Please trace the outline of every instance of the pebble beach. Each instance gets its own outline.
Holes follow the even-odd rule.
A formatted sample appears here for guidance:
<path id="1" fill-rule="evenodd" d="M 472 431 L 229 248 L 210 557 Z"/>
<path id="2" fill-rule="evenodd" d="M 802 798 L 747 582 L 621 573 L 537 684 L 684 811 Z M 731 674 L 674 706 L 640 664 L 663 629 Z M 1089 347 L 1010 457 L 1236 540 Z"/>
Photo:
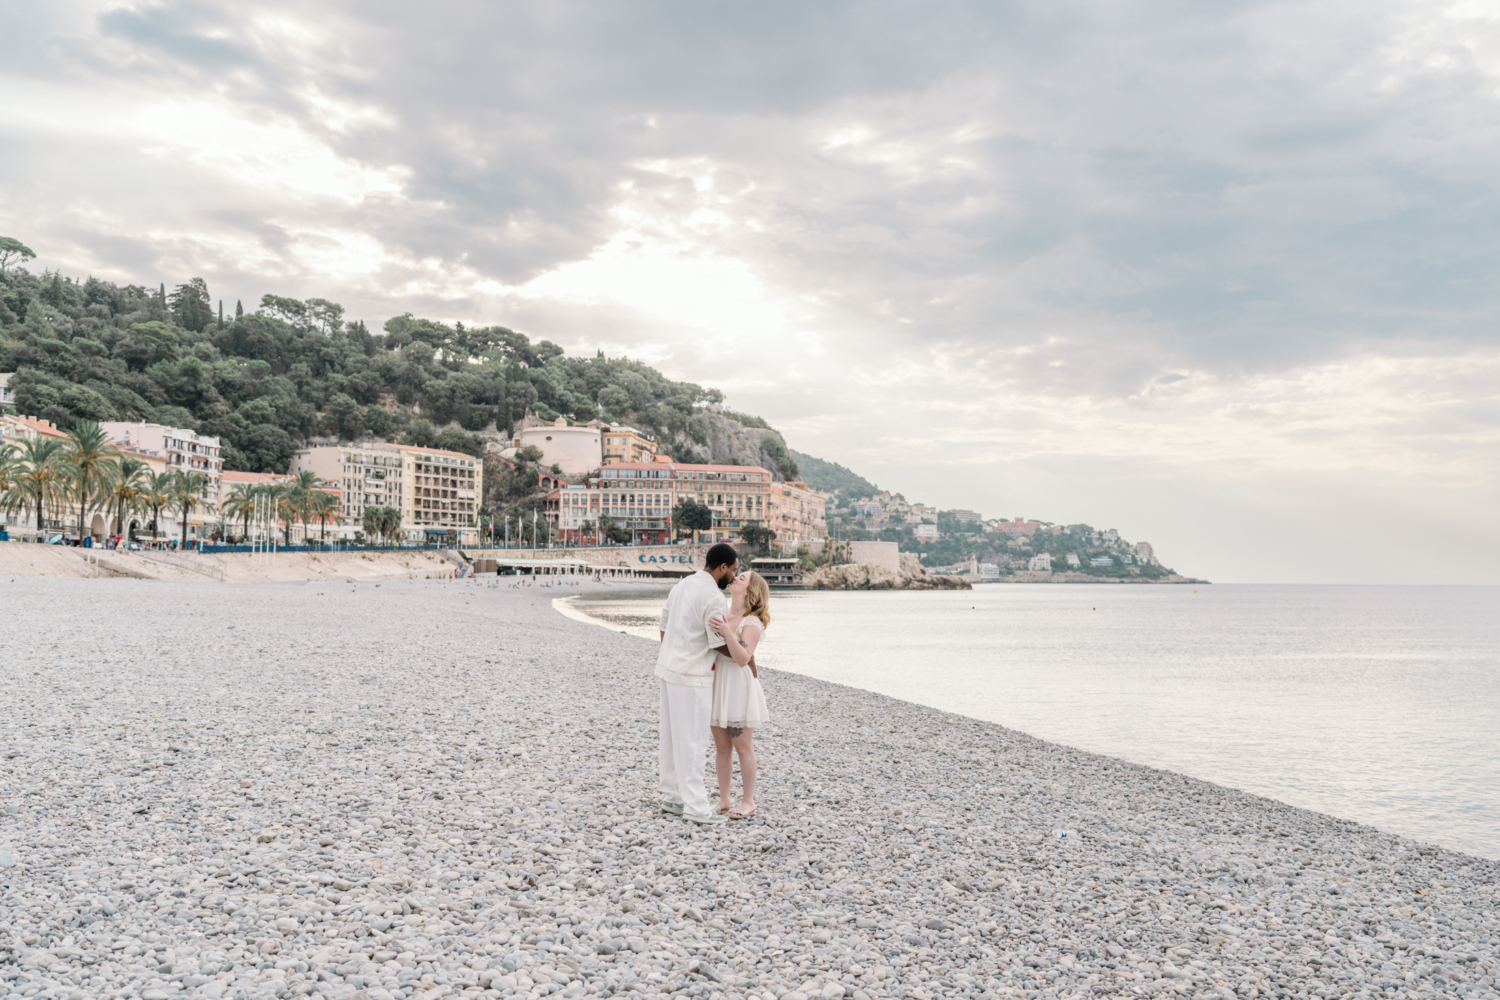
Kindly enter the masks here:
<path id="1" fill-rule="evenodd" d="M 704 829 L 657 811 L 654 643 L 562 616 L 551 602 L 582 589 L 414 579 L 252 584 L 6 576 L 0 644 L 0 997 L 333 997 L 345 1000 L 459 997 L 808 1000 L 962 997 L 1496 997 L 1500 865 L 1185 777 L 1043 742 L 1005 728 L 788 673 L 764 672 L 774 723 L 756 739 L 762 768 L 756 818 Z"/>

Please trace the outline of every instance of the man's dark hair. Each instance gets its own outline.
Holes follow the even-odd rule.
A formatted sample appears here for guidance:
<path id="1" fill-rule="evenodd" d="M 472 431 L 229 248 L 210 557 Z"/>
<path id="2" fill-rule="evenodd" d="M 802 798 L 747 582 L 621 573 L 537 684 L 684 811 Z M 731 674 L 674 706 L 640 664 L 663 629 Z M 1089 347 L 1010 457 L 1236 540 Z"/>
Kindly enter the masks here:
<path id="1" fill-rule="evenodd" d="M 721 542 L 714 545 L 707 551 L 705 569 L 710 572 L 721 566 L 738 564 L 738 557 L 736 551 L 730 544 Z"/>

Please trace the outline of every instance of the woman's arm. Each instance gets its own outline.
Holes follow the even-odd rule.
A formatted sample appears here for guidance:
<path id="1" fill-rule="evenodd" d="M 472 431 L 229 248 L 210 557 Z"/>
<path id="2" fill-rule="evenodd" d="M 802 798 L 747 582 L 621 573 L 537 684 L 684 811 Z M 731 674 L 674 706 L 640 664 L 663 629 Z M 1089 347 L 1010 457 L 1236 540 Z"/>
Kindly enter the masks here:
<path id="1" fill-rule="evenodd" d="M 726 639 L 730 655 L 740 667 L 749 666 L 761 637 L 761 629 L 753 627 L 743 629 L 740 635 L 728 635 Z"/>

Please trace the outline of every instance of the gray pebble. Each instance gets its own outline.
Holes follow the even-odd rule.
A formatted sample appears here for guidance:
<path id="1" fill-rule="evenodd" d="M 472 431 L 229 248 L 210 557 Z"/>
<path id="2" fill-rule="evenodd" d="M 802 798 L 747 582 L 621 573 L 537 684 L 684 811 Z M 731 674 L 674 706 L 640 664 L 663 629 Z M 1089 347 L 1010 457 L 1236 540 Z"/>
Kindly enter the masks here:
<path id="1" fill-rule="evenodd" d="M 8 707 L 0 731 L 0 958 L 9 991 L 39 996 L 404 998 L 681 995 L 706 1000 L 869 1000 L 1174 991 L 1202 996 L 1458 994 L 1495 997 L 1498 865 L 1176 775 L 1044 743 L 999 727 L 788 674 L 764 672 L 776 723 L 757 737 L 763 776 L 756 819 L 699 830 L 656 810 L 654 645 L 556 615 L 547 590 L 513 590 L 479 581 L 405 581 L 312 593 L 307 586 L 42 579 L 11 590 L 5 627 L 0 638 Z"/>

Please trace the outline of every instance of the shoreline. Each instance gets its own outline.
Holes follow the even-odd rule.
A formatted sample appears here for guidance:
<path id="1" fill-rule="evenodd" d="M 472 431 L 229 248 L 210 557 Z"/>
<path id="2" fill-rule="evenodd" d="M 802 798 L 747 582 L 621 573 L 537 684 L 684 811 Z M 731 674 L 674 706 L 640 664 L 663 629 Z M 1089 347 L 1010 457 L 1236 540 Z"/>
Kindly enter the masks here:
<path id="1" fill-rule="evenodd" d="M 297 996 L 316 974 L 343 1000 L 453 996 L 750 997 L 781 1000 L 1187 994 L 1229 996 L 1448 993 L 1493 996 L 1500 865 L 1182 776 L 1044 742 L 998 726 L 786 672 L 766 671 L 773 722 L 758 739 L 764 777 L 757 820 L 699 830 L 656 811 L 653 650 L 557 613 L 550 594 L 474 581 L 397 581 L 394 585 L 314 584 L 290 588 L 43 579 L 12 585 L 9 605 L 27 620 L 63 616 L 56 629 L 0 634 L 13 709 L 5 724 L 7 809 L 0 835 L 15 856 L 0 903 L 0 943 L 23 976 L 92 995 Z"/>

